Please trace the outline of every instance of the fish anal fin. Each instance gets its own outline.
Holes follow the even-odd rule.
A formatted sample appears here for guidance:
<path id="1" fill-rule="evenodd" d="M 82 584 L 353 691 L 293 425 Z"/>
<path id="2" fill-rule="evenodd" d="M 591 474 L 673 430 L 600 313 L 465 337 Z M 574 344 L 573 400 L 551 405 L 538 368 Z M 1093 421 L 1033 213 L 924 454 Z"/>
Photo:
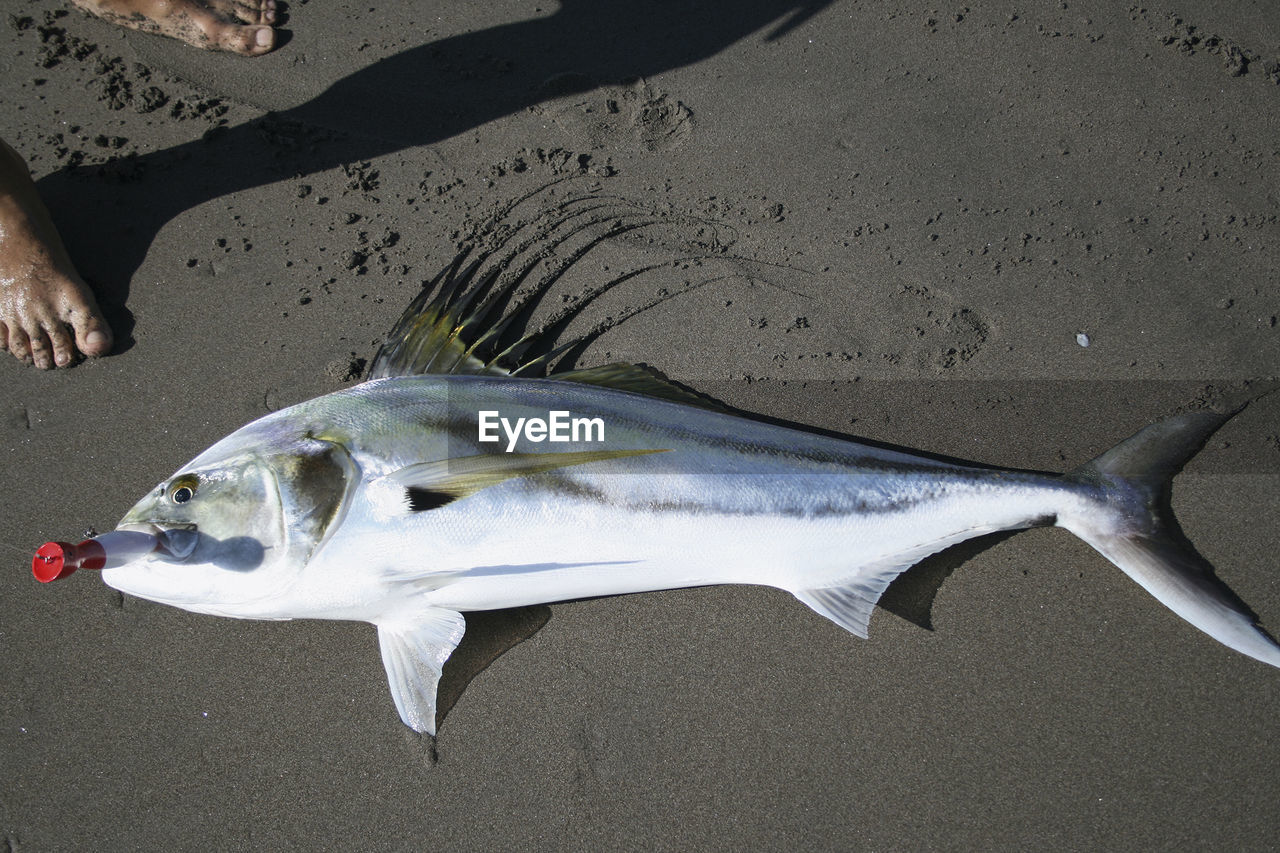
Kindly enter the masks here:
<path id="1" fill-rule="evenodd" d="M 381 654 L 393 699 L 402 721 L 416 731 L 434 735 L 436 731 L 436 690 L 445 662 L 461 640 L 465 629 L 465 621 L 459 612 L 442 608 L 431 607 L 415 611 L 412 616 L 377 623 Z"/>
<path id="2" fill-rule="evenodd" d="M 873 609 L 888 586 L 901 574 L 924 559 L 956 544 L 1004 529 L 996 526 L 975 525 L 939 538 L 919 543 L 908 549 L 864 564 L 845 577 L 844 581 L 817 587 L 789 591 L 809 607 L 864 640 L 868 635 L 868 625 Z M 1043 521 L 1037 520 L 1024 525 L 1030 526 Z"/>
<path id="3" fill-rule="evenodd" d="M 888 560 L 863 567 L 854 579 L 841 585 L 797 590 L 791 590 L 794 596 L 813 610 L 860 638 L 867 639 L 870 618 L 876 604 L 887 587 L 897 576 L 928 554 L 912 554 L 899 559 Z"/>
<path id="4" fill-rule="evenodd" d="M 653 368 L 618 362 L 590 368 L 552 374 L 551 378 L 612 388 L 722 412 L 727 410 L 714 401 L 697 393 L 678 386 Z"/>

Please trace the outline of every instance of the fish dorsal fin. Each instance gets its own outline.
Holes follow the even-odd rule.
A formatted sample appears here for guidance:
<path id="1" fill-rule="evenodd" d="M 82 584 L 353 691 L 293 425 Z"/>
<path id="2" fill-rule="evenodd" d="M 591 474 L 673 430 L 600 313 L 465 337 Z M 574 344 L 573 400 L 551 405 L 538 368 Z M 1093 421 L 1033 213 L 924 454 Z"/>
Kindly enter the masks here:
<path id="1" fill-rule="evenodd" d="M 486 252 L 464 266 L 468 251 L 463 252 L 416 296 L 404 311 L 374 357 L 367 379 L 428 374 L 461 374 L 501 376 L 526 375 L 545 369 L 550 361 L 580 343 L 581 339 L 572 340 L 531 357 L 526 356 L 546 343 L 551 331 L 544 329 L 520 336 L 511 344 L 509 332 L 536 299 L 510 306 L 518 289 L 533 267 L 510 270 Z"/>
<path id="2" fill-rule="evenodd" d="M 465 630 L 465 621 L 459 612 L 442 608 L 430 607 L 415 612 L 412 617 L 377 623 L 380 650 L 394 702 L 403 722 L 416 731 L 434 735 L 436 731 L 436 690 L 445 662 L 461 640 Z"/>
<path id="3" fill-rule="evenodd" d="M 555 374 L 549 378 L 601 386 L 636 393 L 689 405 L 695 405 L 715 411 L 727 411 L 721 405 L 692 391 L 687 390 L 673 383 L 653 368 L 620 362 Z"/>
<path id="4" fill-rule="evenodd" d="M 623 450 L 540 453 L 533 454 L 505 453 L 446 459 L 407 466 L 381 478 L 371 484 L 369 493 L 378 507 L 388 515 L 436 509 L 509 479 L 532 475 L 571 466 L 663 452 L 663 448 Z"/>
<path id="5" fill-rule="evenodd" d="M 510 372 L 476 355 L 478 340 L 474 328 L 487 318 L 501 292 L 490 293 L 487 299 L 480 299 L 492 286 L 497 276 L 496 270 L 475 282 L 476 273 L 483 258 L 462 268 L 463 256 L 459 257 L 418 294 L 402 314 L 375 356 L 368 375 L 368 379 L 425 374 L 473 374 L 506 375 Z"/>

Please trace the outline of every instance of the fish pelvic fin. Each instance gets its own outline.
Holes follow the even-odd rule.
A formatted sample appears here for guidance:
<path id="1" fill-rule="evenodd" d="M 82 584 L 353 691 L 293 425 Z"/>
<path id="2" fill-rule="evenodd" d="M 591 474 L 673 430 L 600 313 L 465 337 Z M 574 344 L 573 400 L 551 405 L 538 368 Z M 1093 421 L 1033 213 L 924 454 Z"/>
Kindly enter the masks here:
<path id="1" fill-rule="evenodd" d="M 1172 477 L 1198 452 L 1210 436 L 1236 413 L 1193 412 L 1170 417 L 1146 428 L 1065 477 L 1094 491 L 1098 498 L 1087 510 L 1058 518 L 1058 524 L 1078 535 L 1179 616 L 1226 646 L 1280 668 L 1280 645 L 1260 627 L 1255 613 L 1217 577 L 1208 561 L 1195 550 L 1174 519 L 1169 499 Z"/>
<path id="2" fill-rule="evenodd" d="M 402 721 L 416 732 L 434 735 L 437 729 L 436 710 L 437 687 L 445 662 L 462 639 L 466 627 L 462 614 L 452 610 L 432 607 L 414 612 L 412 616 L 377 623 L 380 650 L 393 699 Z"/>

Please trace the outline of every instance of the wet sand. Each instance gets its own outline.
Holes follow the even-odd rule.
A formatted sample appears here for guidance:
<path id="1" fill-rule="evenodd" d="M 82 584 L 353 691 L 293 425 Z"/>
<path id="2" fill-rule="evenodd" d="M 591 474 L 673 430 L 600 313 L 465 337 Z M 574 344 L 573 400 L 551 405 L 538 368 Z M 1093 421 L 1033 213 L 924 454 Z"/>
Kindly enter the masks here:
<path id="1" fill-rule="evenodd" d="M 614 242 L 578 265 L 586 281 L 669 256 L 722 254 L 718 264 L 656 270 L 587 322 L 667 294 L 657 306 L 597 337 L 578 362 L 641 361 L 749 413 L 1004 466 L 1065 471 L 1168 412 L 1241 400 L 1280 372 L 1280 155 L 1280 19 L 1265 2 L 990 4 L 941 8 L 775 0 L 699 3 L 292 3 L 281 49 L 255 61 L 208 54 L 106 25 L 48 0 L 13 2 L 0 32 L 0 134 L 27 158 L 79 269 L 97 287 L 121 342 L 113 356 L 50 374 L 0 358 L 0 443 L 6 496 L 0 519 L 0 685 L 0 830 L 10 850 L 209 849 L 1265 849 L 1276 844 L 1278 672 L 1224 649 L 1174 616 L 1065 531 L 1033 530 L 906 574 L 860 641 L 773 589 L 710 588 L 569 603 L 474 624 L 476 636 L 533 633 L 484 668 L 452 679 L 453 703 L 434 745 L 398 721 L 368 624 L 242 621 L 204 617 L 117 594 L 87 572 L 44 587 L 29 577 L 29 555 L 40 542 L 109 529 L 152 486 L 222 435 L 268 411 L 351 384 L 403 307 L 491 214 L 538 187 L 614 196 L 668 224 Z M 1217 435 L 1177 481 L 1173 502 L 1186 533 L 1271 629 L 1280 631 L 1280 398 L 1256 401 Z"/>

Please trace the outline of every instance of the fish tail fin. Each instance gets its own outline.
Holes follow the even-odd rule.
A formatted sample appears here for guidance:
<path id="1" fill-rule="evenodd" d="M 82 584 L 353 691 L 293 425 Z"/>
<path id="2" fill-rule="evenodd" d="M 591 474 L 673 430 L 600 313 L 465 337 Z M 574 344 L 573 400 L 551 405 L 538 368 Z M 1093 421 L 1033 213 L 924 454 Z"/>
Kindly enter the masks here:
<path id="1" fill-rule="evenodd" d="M 1171 417 L 1146 428 L 1065 477 L 1094 492 L 1097 498 L 1085 510 L 1058 517 L 1058 524 L 1079 536 L 1182 618 L 1228 647 L 1271 665 L 1280 667 L 1280 645 L 1259 626 L 1255 613 L 1215 575 L 1212 566 L 1195 549 L 1174 520 L 1169 500 L 1172 477 L 1234 413 L 1192 412 Z"/>

